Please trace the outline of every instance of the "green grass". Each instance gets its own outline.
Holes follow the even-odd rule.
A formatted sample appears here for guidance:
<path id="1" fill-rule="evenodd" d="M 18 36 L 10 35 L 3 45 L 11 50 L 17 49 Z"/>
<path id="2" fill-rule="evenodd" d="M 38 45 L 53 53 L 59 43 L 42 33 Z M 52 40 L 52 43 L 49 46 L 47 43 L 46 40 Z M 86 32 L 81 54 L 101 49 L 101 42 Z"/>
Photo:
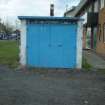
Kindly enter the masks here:
<path id="1" fill-rule="evenodd" d="M 8 67 L 15 68 L 18 66 L 19 56 L 18 58 L 19 54 L 18 56 L 19 52 L 19 50 L 18 43 L 16 41 L 0 41 L 0 64 L 3 65 L 7 65 Z"/>
<path id="2" fill-rule="evenodd" d="M 89 64 L 85 58 L 83 58 L 82 63 L 82 68 L 83 68 L 88 71 L 90 71 L 92 67 L 93 66 Z"/>

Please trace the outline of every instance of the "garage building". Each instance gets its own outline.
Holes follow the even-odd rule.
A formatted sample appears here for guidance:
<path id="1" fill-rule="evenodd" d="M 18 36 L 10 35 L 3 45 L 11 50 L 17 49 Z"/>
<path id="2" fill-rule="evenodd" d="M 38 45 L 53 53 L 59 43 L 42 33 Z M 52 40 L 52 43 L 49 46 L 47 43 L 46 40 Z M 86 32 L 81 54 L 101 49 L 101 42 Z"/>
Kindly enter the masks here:
<path id="1" fill-rule="evenodd" d="M 18 17 L 21 21 L 21 35 L 20 54 L 20 62 L 22 66 L 34 67 L 45 68 L 75 68 L 80 69 L 82 64 L 82 20 L 78 18 L 73 18 L 55 17 L 44 17 L 26 16 L 20 16 Z"/>

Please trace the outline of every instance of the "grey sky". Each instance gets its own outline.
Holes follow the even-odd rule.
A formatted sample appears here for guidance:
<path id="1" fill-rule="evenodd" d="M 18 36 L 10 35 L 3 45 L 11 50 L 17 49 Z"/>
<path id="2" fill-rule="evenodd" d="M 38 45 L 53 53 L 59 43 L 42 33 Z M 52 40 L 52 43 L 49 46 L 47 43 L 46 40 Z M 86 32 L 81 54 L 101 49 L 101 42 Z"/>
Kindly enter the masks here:
<path id="1" fill-rule="evenodd" d="M 49 10 L 51 1 L 52 2 L 54 2 L 55 6 L 55 16 L 63 16 L 63 14 L 66 9 L 66 5 L 68 5 L 68 7 L 70 7 L 74 5 L 77 5 L 78 4 L 80 0 L 0 0 L 0 16 L 3 20 L 7 20 L 9 21 L 13 20 L 13 21 L 15 20 L 17 16 L 23 15 L 40 16 L 49 16 Z"/>

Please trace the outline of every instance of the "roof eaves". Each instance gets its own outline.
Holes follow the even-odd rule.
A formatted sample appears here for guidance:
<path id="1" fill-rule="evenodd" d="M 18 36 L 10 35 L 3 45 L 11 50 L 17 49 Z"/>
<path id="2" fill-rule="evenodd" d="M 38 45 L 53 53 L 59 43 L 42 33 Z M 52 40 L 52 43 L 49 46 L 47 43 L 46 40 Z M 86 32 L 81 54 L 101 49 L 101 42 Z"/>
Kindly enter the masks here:
<path id="1" fill-rule="evenodd" d="M 81 9 L 88 1 L 89 0 L 82 0 L 75 9 L 74 12 L 74 16 L 76 16 L 76 15 Z M 68 11 L 63 14 L 67 14 L 71 12 L 69 9 Z"/>

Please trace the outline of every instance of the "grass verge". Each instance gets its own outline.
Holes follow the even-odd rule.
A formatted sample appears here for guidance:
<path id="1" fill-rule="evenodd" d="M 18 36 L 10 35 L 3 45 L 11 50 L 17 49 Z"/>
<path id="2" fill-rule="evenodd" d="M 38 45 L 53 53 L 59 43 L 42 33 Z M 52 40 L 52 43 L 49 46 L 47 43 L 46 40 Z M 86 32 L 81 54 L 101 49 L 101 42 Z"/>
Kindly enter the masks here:
<path id="1" fill-rule="evenodd" d="M 85 58 L 83 58 L 82 63 L 82 68 L 86 70 L 86 71 L 90 71 L 92 67 L 93 66 L 89 64 Z"/>
<path id="2" fill-rule="evenodd" d="M 11 68 L 15 68 L 18 66 L 19 56 L 18 58 L 19 50 L 19 49 L 17 41 L 0 41 L 0 64 L 2 65 L 6 65 Z"/>

